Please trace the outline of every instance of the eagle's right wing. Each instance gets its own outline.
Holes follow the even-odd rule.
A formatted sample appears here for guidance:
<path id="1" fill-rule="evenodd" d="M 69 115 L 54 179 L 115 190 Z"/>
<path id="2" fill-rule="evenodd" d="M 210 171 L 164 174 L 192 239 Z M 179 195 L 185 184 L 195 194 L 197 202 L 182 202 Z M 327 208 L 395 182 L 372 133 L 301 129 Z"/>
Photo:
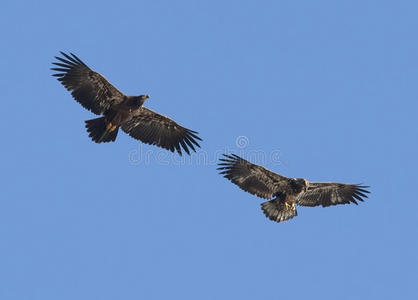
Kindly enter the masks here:
<path id="1" fill-rule="evenodd" d="M 59 62 L 52 62 L 59 68 L 52 68 L 50 69 L 60 73 L 53 74 L 64 86 L 72 94 L 73 98 L 85 108 L 96 114 L 102 114 L 113 105 L 123 101 L 124 95 L 110 83 L 100 74 L 92 70 L 77 57 L 70 52 L 71 56 L 62 52 L 59 52 L 66 58 L 55 57 Z"/>
<path id="2" fill-rule="evenodd" d="M 221 158 L 218 169 L 222 175 L 245 191 L 265 199 L 271 199 L 282 187 L 286 187 L 288 184 L 288 178 L 273 172 L 261 166 L 249 162 L 236 155 L 225 155 L 224 153 L 225 158 Z"/>
<path id="3" fill-rule="evenodd" d="M 198 141 L 201 141 L 201 139 L 196 131 L 191 130 L 180 125 L 168 117 L 157 113 L 145 107 L 141 107 L 141 109 L 137 110 L 131 120 L 122 125 L 122 130 L 132 137 L 145 143 L 157 146 L 171 151 L 172 152 L 176 151 L 182 156 L 182 148 L 187 154 L 191 155 L 189 148 L 196 152 L 195 146 L 200 147 Z"/>
<path id="4" fill-rule="evenodd" d="M 369 191 L 367 190 L 368 186 L 357 184 L 347 184 L 332 182 L 310 182 L 309 186 L 307 191 L 300 194 L 296 201 L 297 204 L 303 206 L 317 206 L 321 205 L 325 207 L 333 205 L 346 204 L 353 203 L 357 205 L 357 201 L 364 201 L 363 198 L 367 198 L 367 194 Z"/>

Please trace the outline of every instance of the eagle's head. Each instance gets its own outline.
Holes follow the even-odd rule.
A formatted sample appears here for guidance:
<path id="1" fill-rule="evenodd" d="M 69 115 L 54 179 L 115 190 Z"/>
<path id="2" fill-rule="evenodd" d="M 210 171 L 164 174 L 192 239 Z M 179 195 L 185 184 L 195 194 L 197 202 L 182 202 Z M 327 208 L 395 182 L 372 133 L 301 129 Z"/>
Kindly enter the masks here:
<path id="1" fill-rule="evenodd" d="M 149 97 L 149 95 L 140 95 L 139 98 L 142 106 L 143 102 L 144 104 L 145 102 Z"/>
<path id="2" fill-rule="evenodd" d="M 295 180 L 298 184 L 299 185 L 301 186 L 302 190 L 302 191 L 306 192 L 309 186 L 309 184 L 308 180 L 307 180 L 303 178 L 295 178 Z"/>
<path id="3" fill-rule="evenodd" d="M 133 101 L 130 103 L 134 104 L 132 105 L 138 108 L 142 106 L 149 97 L 148 95 L 139 95 L 141 96 L 134 97 Z"/>

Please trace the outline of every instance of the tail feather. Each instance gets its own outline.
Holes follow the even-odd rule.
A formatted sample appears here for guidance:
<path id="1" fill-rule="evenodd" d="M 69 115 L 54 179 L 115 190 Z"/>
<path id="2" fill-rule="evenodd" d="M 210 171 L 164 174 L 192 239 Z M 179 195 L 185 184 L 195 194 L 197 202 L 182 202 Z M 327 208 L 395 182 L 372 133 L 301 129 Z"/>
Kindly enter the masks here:
<path id="1" fill-rule="evenodd" d="M 290 204 L 286 205 L 286 203 L 276 198 L 270 201 L 265 202 L 261 204 L 261 207 L 265 215 L 271 220 L 276 222 L 280 222 L 285 221 L 294 217 L 297 216 L 297 211 L 294 205 Z"/>
<path id="2" fill-rule="evenodd" d="M 107 124 L 105 117 L 100 117 L 102 118 L 98 118 L 85 121 L 87 130 L 89 134 L 89 136 L 93 141 L 97 143 L 106 142 L 112 142 L 116 140 L 116 137 L 118 133 L 118 127 L 112 131 L 111 129 L 107 129 L 108 122 Z"/>

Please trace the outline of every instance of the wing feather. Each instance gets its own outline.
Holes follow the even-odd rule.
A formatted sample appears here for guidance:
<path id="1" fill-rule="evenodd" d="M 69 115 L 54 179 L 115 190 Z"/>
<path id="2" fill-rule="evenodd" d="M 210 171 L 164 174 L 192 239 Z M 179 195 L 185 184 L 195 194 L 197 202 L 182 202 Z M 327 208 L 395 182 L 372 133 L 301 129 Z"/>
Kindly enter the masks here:
<path id="1" fill-rule="evenodd" d="M 317 206 L 321 205 L 325 207 L 333 205 L 346 204 L 353 203 L 357 205 L 360 200 L 362 203 L 370 192 L 366 189 L 370 187 L 359 184 L 346 184 L 331 182 L 310 182 L 308 188 L 306 192 L 300 194 L 296 201 L 297 205 L 308 206 Z"/>
<path id="2" fill-rule="evenodd" d="M 188 154 L 190 154 L 189 148 L 196 152 L 194 145 L 200 147 L 197 141 L 202 139 L 197 136 L 197 132 L 191 130 L 181 126 L 171 119 L 166 116 L 161 115 L 149 109 L 142 107 L 131 120 L 122 125 L 122 130 L 124 131 L 132 137 L 145 143 L 157 146 L 171 151 L 172 152 L 176 151 L 182 156 L 182 149 Z"/>
<path id="3" fill-rule="evenodd" d="M 113 105 L 122 102 L 124 94 L 117 89 L 100 74 L 92 70 L 74 54 L 70 53 L 71 56 L 63 52 L 60 52 L 63 57 L 54 57 L 60 62 L 53 62 L 54 65 L 60 68 L 52 68 L 50 69 L 59 72 L 54 74 L 67 90 L 70 91 L 74 99 L 78 102 L 85 108 L 96 114 L 102 114 Z"/>
<path id="4" fill-rule="evenodd" d="M 228 155 L 224 154 L 225 158 L 221 158 L 217 170 L 219 170 L 221 175 L 228 179 L 245 191 L 262 198 L 266 199 L 270 199 L 281 189 L 288 185 L 288 178 L 273 172 L 261 166 L 252 163 L 234 154 Z"/>

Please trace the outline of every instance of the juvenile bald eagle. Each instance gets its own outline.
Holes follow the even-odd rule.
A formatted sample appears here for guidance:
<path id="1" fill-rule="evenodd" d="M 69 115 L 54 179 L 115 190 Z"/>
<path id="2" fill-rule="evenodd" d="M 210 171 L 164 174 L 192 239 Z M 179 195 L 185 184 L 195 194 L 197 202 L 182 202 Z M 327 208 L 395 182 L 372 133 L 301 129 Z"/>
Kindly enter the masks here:
<path id="1" fill-rule="evenodd" d="M 198 133 L 181 126 L 171 119 L 142 106 L 149 97 L 148 95 L 128 96 L 118 90 L 101 75 L 91 69 L 72 53 L 68 54 L 60 52 L 63 57 L 54 57 L 60 62 L 53 62 L 56 67 L 50 69 L 60 73 L 53 74 L 82 106 L 94 113 L 103 117 L 85 121 L 87 130 L 91 139 L 97 143 L 115 141 L 119 128 L 134 138 L 148 144 L 155 145 L 174 152 L 175 150 L 181 155 L 181 148 L 189 155 L 189 148 L 196 151 L 194 146 L 201 147 L 196 140 L 202 140 L 197 135 Z"/>
<path id="2" fill-rule="evenodd" d="M 333 205 L 353 203 L 357 205 L 357 201 L 365 201 L 361 198 L 367 198 L 367 186 L 356 184 L 346 184 L 331 182 L 311 182 L 302 178 L 289 178 L 275 173 L 263 167 L 251 163 L 234 154 L 230 155 L 223 155 L 226 157 L 220 159 L 219 168 L 221 174 L 245 191 L 262 198 L 272 200 L 262 203 L 261 207 L 264 213 L 270 220 L 278 222 L 285 221 L 298 215 L 295 204 L 303 206 L 317 206 L 321 205 L 325 207 Z"/>

